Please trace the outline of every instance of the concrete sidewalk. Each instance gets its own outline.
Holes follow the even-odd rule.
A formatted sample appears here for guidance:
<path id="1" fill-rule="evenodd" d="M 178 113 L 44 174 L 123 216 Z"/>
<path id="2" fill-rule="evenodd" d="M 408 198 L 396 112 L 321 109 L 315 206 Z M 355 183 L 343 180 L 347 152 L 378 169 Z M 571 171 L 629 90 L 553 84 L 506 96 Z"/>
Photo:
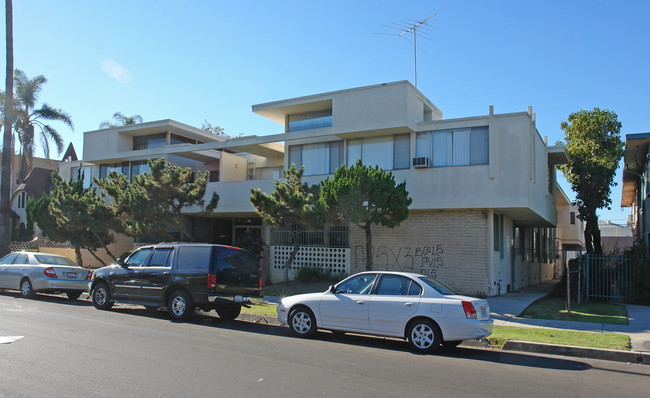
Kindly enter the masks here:
<path id="1" fill-rule="evenodd" d="M 491 315 L 494 320 L 494 324 L 500 326 L 542 327 L 569 330 L 599 332 L 620 333 L 629 335 L 631 340 L 631 350 L 638 352 L 650 352 L 650 306 L 626 305 L 629 321 L 629 325 L 613 325 L 609 324 L 554 320 L 522 318 L 518 316 L 533 302 L 549 294 L 552 290 L 555 282 L 545 282 L 540 284 L 520 289 L 518 292 L 508 293 L 487 299 L 490 305 Z"/>

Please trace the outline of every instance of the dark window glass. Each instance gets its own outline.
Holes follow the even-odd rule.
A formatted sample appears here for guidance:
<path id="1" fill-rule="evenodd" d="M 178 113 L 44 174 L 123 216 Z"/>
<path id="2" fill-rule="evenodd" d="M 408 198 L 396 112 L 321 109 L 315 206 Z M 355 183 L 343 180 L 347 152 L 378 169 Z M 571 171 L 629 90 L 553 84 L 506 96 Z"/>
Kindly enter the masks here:
<path id="1" fill-rule="evenodd" d="M 133 138 L 133 150 L 140 150 L 147 149 L 164 147 L 166 144 L 166 133 L 155 134 L 142 136 L 138 136 Z"/>
<path id="2" fill-rule="evenodd" d="M 173 248 L 156 248 L 149 262 L 149 267 L 171 267 L 170 261 Z"/>
<path id="3" fill-rule="evenodd" d="M 65 257 L 61 257 L 48 255 L 34 255 L 35 259 L 42 264 L 58 265 L 71 266 L 79 266 L 75 262 Z"/>
<path id="4" fill-rule="evenodd" d="M 176 134 L 171 134 L 170 137 L 170 145 L 183 144 L 195 144 L 196 140 L 178 135 Z"/>
<path id="5" fill-rule="evenodd" d="M 302 146 L 300 145 L 289 146 L 289 164 L 294 164 L 299 169 L 302 164 Z"/>
<path id="6" fill-rule="evenodd" d="M 494 247 L 494 251 L 499 251 L 500 249 L 500 216 L 494 212 L 493 217 L 493 225 Z"/>
<path id="7" fill-rule="evenodd" d="M 576 213 L 574 212 L 570 212 L 570 224 L 573 225 L 574 225 L 576 221 L 575 222 L 576 218 Z"/>
<path id="8" fill-rule="evenodd" d="M 332 174 L 336 171 L 337 168 L 343 164 L 343 141 L 329 142 L 329 173 Z"/>
<path id="9" fill-rule="evenodd" d="M 411 283 L 410 279 L 400 275 L 396 275 L 384 274 L 381 279 L 376 293 L 378 295 L 408 295 L 409 289 Z"/>
<path id="10" fill-rule="evenodd" d="M 129 266 L 138 267 L 146 266 L 146 262 L 153 249 L 151 248 L 146 248 L 137 251 L 129 256 L 126 261 Z"/>
<path id="11" fill-rule="evenodd" d="M 453 289 L 445 284 L 437 280 L 430 277 L 421 277 L 420 279 L 440 293 L 440 294 L 445 295 L 457 295 L 458 293 Z"/>
<path id="12" fill-rule="evenodd" d="M 372 286 L 378 274 L 363 274 L 351 278 L 346 280 L 338 285 L 337 284 L 336 291 L 337 293 L 354 294 L 369 294 L 372 288 Z"/>
<path id="13" fill-rule="evenodd" d="M 257 262 L 253 259 L 247 251 L 238 249 L 231 248 L 219 247 L 218 252 L 217 271 L 220 272 L 226 270 L 237 270 L 244 273 L 257 273 L 259 267 Z"/>
<path id="14" fill-rule="evenodd" d="M 420 295 L 422 291 L 422 287 L 418 284 L 417 283 L 412 281 L 409 290 L 408 295 Z"/>
<path id="15" fill-rule="evenodd" d="M 27 255 L 25 254 L 19 254 L 15 261 L 14 260 L 14 264 L 29 264 L 29 260 Z"/>
<path id="16" fill-rule="evenodd" d="M 178 250 L 178 258 L 177 263 L 179 269 L 197 269 L 208 270 L 211 259 L 212 250 L 212 246 L 181 246 Z"/>
<path id="17" fill-rule="evenodd" d="M 13 261 L 18 255 L 15 253 L 11 253 L 1 259 L 0 260 L 0 264 L 11 264 Z"/>

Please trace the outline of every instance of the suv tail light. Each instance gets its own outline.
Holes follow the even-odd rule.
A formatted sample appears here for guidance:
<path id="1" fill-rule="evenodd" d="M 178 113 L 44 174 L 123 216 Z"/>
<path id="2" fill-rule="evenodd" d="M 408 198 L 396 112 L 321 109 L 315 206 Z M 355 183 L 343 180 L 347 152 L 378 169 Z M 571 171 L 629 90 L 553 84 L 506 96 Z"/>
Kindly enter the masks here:
<path id="1" fill-rule="evenodd" d="M 54 267 L 49 267 L 44 270 L 44 275 L 48 277 L 57 278 L 56 274 L 53 268 Z"/>
<path id="2" fill-rule="evenodd" d="M 258 287 L 260 291 L 262 288 L 262 279 L 263 278 L 259 277 L 259 283 Z"/>
<path id="3" fill-rule="evenodd" d="M 477 318 L 477 314 L 474 306 L 471 302 L 467 301 L 462 301 L 462 305 L 467 319 L 475 319 Z"/>
<path id="4" fill-rule="evenodd" d="M 85 279 L 86 280 L 90 280 L 92 279 L 93 271 L 91 270 L 89 270 L 87 275 Z"/>
<path id="5" fill-rule="evenodd" d="M 207 282 L 208 288 L 216 288 L 216 274 L 212 273 L 210 273 L 209 275 L 208 273 Z"/>

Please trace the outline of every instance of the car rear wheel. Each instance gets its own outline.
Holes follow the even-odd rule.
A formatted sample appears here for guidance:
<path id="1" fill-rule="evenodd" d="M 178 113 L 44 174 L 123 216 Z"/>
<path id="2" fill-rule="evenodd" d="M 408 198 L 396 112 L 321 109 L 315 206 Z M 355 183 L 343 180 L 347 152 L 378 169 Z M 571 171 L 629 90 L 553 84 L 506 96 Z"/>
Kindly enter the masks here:
<path id="1" fill-rule="evenodd" d="M 426 319 L 417 319 L 411 323 L 408 328 L 407 336 L 411 349 L 416 352 L 423 353 L 432 353 L 438 350 L 442 342 L 442 334 L 438 326 L 430 320 Z"/>
<path id="2" fill-rule="evenodd" d="M 20 288 L 21 296 L 24 298 L 33 298 L 35 294 L 33 287 L 29 278 L 24 278 L 21 282 Z"/>
<path id="3" fill-rule="evenodd" d="M 109 287 L 106 283 L 100 282 L 95 285 L 92 290 L 91 295 L 91 299 L 93 304 L 97 309 L 104 310 L 109 310 L 113 305 L 111 299 L 111 295 Z"/>
<path id="4" fill-rule="evenodd" d="M 82 292 L 78 291 L 67 291 L 66 294 L 69 300 L 77 300 L 80 296 Z"/>
<path id="5" fill-rule="evenodd" d="M 216 311 L 220 318 L 224 319 L 225 320 L 233 320 L 237 318 L 240 314 L 241 312 L 241 306 L 237 305 L 233 305 L 231 306 L 221 306 L 216 308 Z"/>
<path id="6" fill-rule="evenodd" d="M 168 303 L 168 307 L 170 318 L 177 320 L 185 320 L 193 313 L 194 309 L 194 305 L 191 298 L 187 292 L 183 290 L 176 290 L 169 296 Z"/>
<path id="7" fill-rule="evenodd" d="M 288 320 L 290 330 L 295 335 L 299 337 L 310 337 L 314 336 L 317 330 L 317 324 L 313 312 L 306 307 L 299 307 L 292 310 Z"/>

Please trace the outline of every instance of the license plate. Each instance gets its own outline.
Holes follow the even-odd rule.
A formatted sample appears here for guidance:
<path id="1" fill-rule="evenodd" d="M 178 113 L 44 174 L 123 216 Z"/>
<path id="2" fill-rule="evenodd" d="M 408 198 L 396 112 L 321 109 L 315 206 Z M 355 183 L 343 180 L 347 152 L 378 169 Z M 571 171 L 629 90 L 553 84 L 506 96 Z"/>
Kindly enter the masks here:
<path id="1" fill-rule="evenodd" d="M 75 278 L 76 280 L 77 274 L 78 273 L 72 272 L 67 272 L 66 276 L 69 278 Z"/>

